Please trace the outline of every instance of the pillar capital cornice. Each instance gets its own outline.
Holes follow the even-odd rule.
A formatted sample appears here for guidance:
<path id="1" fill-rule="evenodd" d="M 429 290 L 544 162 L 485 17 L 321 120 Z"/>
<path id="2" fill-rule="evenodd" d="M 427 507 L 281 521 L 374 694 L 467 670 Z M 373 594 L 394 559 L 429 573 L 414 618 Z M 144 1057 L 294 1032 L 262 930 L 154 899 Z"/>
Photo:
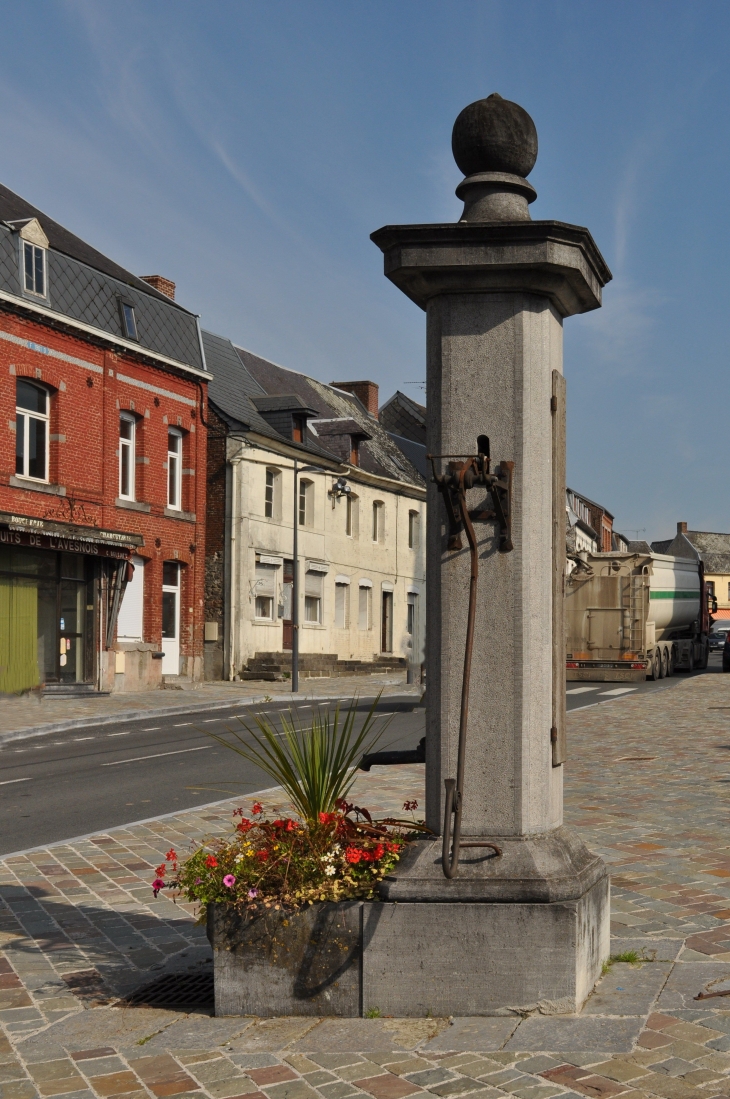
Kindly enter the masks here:
<path id="1" fill-rule="evenodd" d="M 549 298 L 560 315 L 564 317 L 600 308 L 602 288 L 613 276 L 587 228 L 551 220 L 478 223 L 459 223 L 386 226 L 371 234 L 371 238 L 384 254 L 384 274 L 408 297 L 425 310 L 430 299 L 443 294 L 485 293 L 531 293 Z"/>

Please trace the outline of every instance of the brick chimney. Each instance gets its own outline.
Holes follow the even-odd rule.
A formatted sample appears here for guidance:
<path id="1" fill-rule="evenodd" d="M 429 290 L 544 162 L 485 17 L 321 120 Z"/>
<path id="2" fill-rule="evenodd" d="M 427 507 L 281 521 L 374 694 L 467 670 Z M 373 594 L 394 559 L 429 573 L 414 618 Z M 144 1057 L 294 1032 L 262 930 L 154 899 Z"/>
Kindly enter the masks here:
<path id="1" fill-rule="evenodd" d="M 176 283 L 160 275 L 151 275 L 149 276 L 141 276 L 142 280 L 146 282 L 159 292 L 160 292 L 175 301 L 175 297 Z"/>
<path id="2" fill-rule="evenodd" d="M 677 534 L 686 534 L 688 528 L 686 522 L 677 522 Z"/>
<path id="3" fill-rule="evenodd" d="M 371 381 L 365 380 L 360 381 L 353 381 L 331 382 L 330 384 L 334 387 L 351 393 L 357 397 L 373 417 L 377 418 L 379 409 L 379 388 L 377 384 Z"/>

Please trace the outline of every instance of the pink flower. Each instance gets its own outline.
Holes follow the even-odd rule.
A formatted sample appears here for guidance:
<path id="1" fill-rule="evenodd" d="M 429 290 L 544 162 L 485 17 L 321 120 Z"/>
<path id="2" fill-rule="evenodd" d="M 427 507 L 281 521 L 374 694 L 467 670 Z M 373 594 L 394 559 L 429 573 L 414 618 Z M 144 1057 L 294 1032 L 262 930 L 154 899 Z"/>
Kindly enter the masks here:
<path id="1" fill-rule="evenodd" d="M 153 892 L 155 897 L 158 895 L 159 891 L 165 887 L 165 881 L 159 877 L 154 880 L 152 884 Z"/>
<path id="2" fill-rule="evenodd" d="M 236 880 L 235 875 L 229 874 L 224 876 L 223 883 L 226 887 L 231 888 L 234 886 Z"/>
<path id="3" fill-rule="evenodd" d="M 253 900 L 254 899 L 258 896 L 258 890 L 254 888 L 253 888 L 249 890 L 247 895 L 249 899 Z"/>

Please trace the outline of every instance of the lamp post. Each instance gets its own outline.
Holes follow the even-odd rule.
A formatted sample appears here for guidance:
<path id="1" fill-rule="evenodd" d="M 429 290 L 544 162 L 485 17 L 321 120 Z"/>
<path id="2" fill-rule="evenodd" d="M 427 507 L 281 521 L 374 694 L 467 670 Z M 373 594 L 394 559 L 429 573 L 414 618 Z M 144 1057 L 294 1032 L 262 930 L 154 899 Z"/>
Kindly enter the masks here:
<path id="1" fill-rule="evenodd" d="M 299 606 L 298 561 L 298 462 L 295 458 L 294 463 L 294 503 L 293 526 L 293 566 L 292 589 L 292 676 L 291 681 L 292 693 L 298 693 L 299 685 Z"/>

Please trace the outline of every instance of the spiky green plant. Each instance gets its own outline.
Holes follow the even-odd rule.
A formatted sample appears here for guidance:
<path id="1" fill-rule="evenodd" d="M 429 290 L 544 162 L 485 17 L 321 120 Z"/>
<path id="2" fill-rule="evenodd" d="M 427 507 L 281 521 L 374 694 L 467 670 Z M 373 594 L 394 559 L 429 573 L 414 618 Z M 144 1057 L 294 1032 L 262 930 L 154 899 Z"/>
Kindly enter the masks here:
<path id="1" fill-rule="evenodd" d="M 358 713 L 358 699 L 354 698 L 343 712 L 338 701 L 333 714 L 329 709 L 319 710 L 311 716 L 305 726 L 294 710 L 280 715 L 282 730 L 278 730 L 267 714 L 255 715 L 255 727 L 238 718 L 245 735 L 228 726 L 228 732 L 233 739 L 206 730 L 211 737 L 258 767 L 284 789 L 303 821 L 317 823 L 320 813 L 331 813 L 340 799 L 346 799 L 356 777 L 356 767 L 363 754 L 372 751 L 390 722 L 383 722 L 381 729 L 375 729 L 374 724 L 378 717 L 376 709 L 380 699 L 379 694 L 369 709 L 361 729 L 356 731 L 355 724 Z M 254 742 L 249 744 L 246 735 Z"/>

